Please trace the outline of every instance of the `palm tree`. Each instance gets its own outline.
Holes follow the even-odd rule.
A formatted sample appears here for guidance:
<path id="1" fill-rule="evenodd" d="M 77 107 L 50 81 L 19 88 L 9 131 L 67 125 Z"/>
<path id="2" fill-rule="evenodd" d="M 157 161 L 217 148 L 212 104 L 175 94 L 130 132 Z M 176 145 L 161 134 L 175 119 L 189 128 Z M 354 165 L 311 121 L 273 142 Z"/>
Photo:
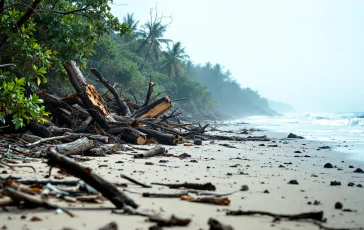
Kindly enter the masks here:
<path id="1" fill-rule="evenodd" d="M 143 29 L 140 34 L 144 41 L 143 42 L 136 52 L 137 54 L 147 43 L 149 47 L 149 48 L 145 56 L 145 58 L 144 63 L 140 69 L 141 70 L 143 70 L 150 56 L 154 61 L 159 61 L 160 56 L 162 47 L 162 44 L 167 44 L 172 41 L 169 39 L 165 39 L 164 40 L 163 35 L 166 31 L 166 27 L 159 23 L 147 23 L 143 25 Z"/>
<path id="2" fill-rule="evenodd" d="M 189 57 L 185 52 L 185 48 L 183 48 L 181 42 L 177 42 L 176 44 L 175 42 L 171 48 L 169 44 L 167 44 L 167 51 L 164 52 L 166 58 L 162 66 L 162 68 L 168 69 L 167 70 L 168 76 L 170 80 L 172 80 L 172 76 L 177 77 L 181 76 L 183 71 L 181 67 L 181 63 L 184 59 Z"/>
<path id="3" fill-rule="evenodd" d="M 134 17 L 134 13 L 130 14 L 128 13 L 126 17 L 124 15 L 123 19 L 123 23 L 128 24 L 129 28 L 132 32 L 132 35 L 126 34 L 124 36 L 124 38 L 123 38 L 126 43 L 131 41 L 135 39 L 137 36 L 138 31 L 138 27 L 139 21 L 136 21 Z"/>

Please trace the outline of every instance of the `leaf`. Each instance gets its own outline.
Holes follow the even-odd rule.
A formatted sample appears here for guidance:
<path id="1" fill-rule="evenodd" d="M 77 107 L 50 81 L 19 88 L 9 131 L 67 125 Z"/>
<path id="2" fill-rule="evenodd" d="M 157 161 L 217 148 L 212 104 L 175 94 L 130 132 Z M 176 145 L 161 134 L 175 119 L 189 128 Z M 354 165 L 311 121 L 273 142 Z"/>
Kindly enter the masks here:
<path id="1" fill-rule="evenodd" d="M 37 75 L 37 85 L 39 86 L 41 82 L 41 80 Z"/>
<path id="2" fill-rule="evenodd" d="M 35 71 L 37 71 L 38 70 L 37 65 L 36 67 L 33 63 L 32 65 L 32 69 Z"/>
<path id="3" fill-rule="evenodd" d="M 48 72 L 46 70 L 48 69 L 46 67 L 42 67 L 40 68 L 39 68 L 37 72 L 41 74 L 45 74 Z"/>

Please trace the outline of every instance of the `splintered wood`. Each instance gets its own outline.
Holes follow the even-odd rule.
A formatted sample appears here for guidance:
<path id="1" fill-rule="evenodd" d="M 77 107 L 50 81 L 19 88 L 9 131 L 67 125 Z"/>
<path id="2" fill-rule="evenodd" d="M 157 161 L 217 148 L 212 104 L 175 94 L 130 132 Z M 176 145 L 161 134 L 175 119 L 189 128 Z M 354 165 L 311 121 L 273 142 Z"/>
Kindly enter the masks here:
<path id="1" fill-rule="evenodd" d="M 93 105 L 97 107 L 104 116 L 109 116 L 109 114 L 106 108 L 100 95 L 97 91 L 93 85 L 89 84 L 85 86 L 86 94 L 88 95 L 89 99 Z"/>

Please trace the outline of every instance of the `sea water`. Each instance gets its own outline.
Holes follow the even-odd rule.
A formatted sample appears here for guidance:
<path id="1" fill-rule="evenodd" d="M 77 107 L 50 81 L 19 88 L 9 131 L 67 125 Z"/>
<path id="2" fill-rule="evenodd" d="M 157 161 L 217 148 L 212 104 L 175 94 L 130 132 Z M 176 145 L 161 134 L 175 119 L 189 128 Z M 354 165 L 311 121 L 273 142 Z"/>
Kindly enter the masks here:
<path id="1" fill-rule="evenodd" d="M 346 153 L 357 160 L 364 160 L 364 112 L 360 112 L 358 113 L 312 114 L 308 114 L 292 116 L 271 117 L 259 116 L 248 117 L 246 118 L 234 121 L 237 123 L 246 122 L 260 129 L 278 132 L 293 133 L 305 137 L 305 139 L 312 140 L 323 141 L 328 142 L 331 147 L 337 151 Z"/>

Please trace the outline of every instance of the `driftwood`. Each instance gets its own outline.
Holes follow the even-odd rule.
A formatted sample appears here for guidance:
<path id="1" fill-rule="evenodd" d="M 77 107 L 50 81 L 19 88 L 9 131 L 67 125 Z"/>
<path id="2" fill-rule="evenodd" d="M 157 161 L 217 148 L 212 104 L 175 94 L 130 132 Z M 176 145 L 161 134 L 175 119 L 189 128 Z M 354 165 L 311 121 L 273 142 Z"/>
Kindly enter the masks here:
<path id="1" fill-rule="evenodd" d="M 235 216 L 244 216 L 259 215 L 263 215 L 270 216 L 276 219 L 298 220 L 305 220 L 310 219 L 312 220 L 323 221 L 323 215 L 324 215 L 323 211 L 294 214 L 279 214 L 263 211 L 247 211 L 239 210 L 237 211 L 227 211 L 226 215 Z"/>
<path id="2" fill-rule="evenodd" d="M 172 145 L 176 145 L 178 142 L 178 136 L 176 135 L 164 133 L 160 132 L 155 130 L 139 127 L 136 129 L 147 135 L 147 138 L 153 138 L 157 140 L 160 144 Z"/>
<path id="3" fill-rule="evenodd" d="M 147 139 L 146 134 L 131 127 L 124 127 L 119 130 L 120 132 L 120 138 L 125 141 L 129 143 L 140 145 L 142 145 L 146 143 Z"/>
<path id="4" fill-rule="evenodd" d="M 186 183 L 178 184 L 171 184 L 157 183 L 153 183 L 151 184 L 157 185 L 166 186 L 173 189 L 183 188 L 188 189 L 204 190 L 211 191 L 215 191 L 216 189 L 216 187 L 211 183 L 200 184 L 194 183 L 190 183 L 184 182 Z"/>
<path id="5" fill-rule="evenodd" d="M 32 132 L 39 136 L 44 137 L 60 136 L 67 132 L 72 132 L 72 130 L 67 128 L 60 128 L 55 126 L 51 126 L 47 127 L 41 124 L 34 122 L 30 122 L 29 127 Z"/>
<path id="6" fill-rule="evenodd" d="M 134 118 L 156 118 L 172 107 L 171 102 L 168 96 L 164 96 L 166 97 L 161 98 L 150 104 L 144 107 L 143 107 L 137 111 L 131 116 Z"/>
<path id="7" fill-rule="evenodd" d="M 69 61 L 64 64 L 66 70 L 70 78 L 72 84 L 87 110 L 97 123 L 104 129 L 108 129 L 108 122 L 112 122 L 113 120 L 108 111 L 107 108 L 103 102 L 101 95 L 97 91 L 93 85 L 87 83 L 83 75 L 79 69 L 74 61 Z"/>
<path id="8" fill-rule="evenodd" d="M 86 130 L 89 126 L 89 125 L 93 123 L 94 121 L 92 117 L 93 116 L 90 116 L 88 117 L 79 125 L 73 129 L 74 134 L 75 133 L 79 133 L 87 131 Z"/>
<path id="9" fill-rule="evenodd" d="M 208 225 L 210 226 L 209 230 L 235 230 L 229 225 L 225 225 L 216 220 L 217 219 L 210 218 L 208 221 Z"/>
<path id="10" fill-rule="evenodd" d="M 134 201 L 122 192 L 118 190 L 116 186 L 107 181 L 93 172 L 91 168 L 87 168 L 82 166 L 59 154 L 57 152 L 54 148 L 50 148 L 47 153 L 48 163 L 51 167 L 57 167 L 74 176 L 79 178 L 92 187 L 98 191 L 105 197 L 109 199 L 117 208 L 121 208 L 125 205 L 128 205 L 136 209 L 138 206 Z"/>
<path id="11" fill-rule="evenodd" d="M 95 146 L 94 141 L 90 140 L 86 137 L 83 137 L 73 142 L 62 144 L 55 145 L 55 146 L 60 154 L 67 155 L 73 154 L 82 153 L 94 147 Z"/>
<path id="12" fill-rule="evenodd" d="M 78 185 L 79 181 L 80 180 L 62 180 L 44 179 L 14 179 L 13 181 L 17 183 L 25 184 L 29 185 L 34 184 L 44 185 L 48 184 L 57 185 L 70 186 L 74 186 Z"/>
<path id="13" fill-rule="evenodd" d="M 128 116 L 130 115 L 130 111 L 128 107 L 125 102 L 121 100 L 119 96 L 116 92 L 114 88 L 109 84 L 97 69 L 93 68 L 89 69 L 111 93 L 113 95 L 117 105 L 119 111 L 122 116 Z"/>
<path id="14" fill-rule="evenodd" d="M 156 216 L 150 216 L 149 219 L 150 222 L 156 222 L 158 226 L 164 227 L 181 226 L 188 226 L 191 221 L 191 219 L 184 219 L 178 218 L 174 216 L 173 215 L 170 219 L 166 219 Z"/>
<path id="15" fill-rule="evenodd" d="M 182 198 L 180 199 L 185 200 L 192 202 L 201 203 L 209 204 L 220 205 L 228 205 L 230 204 L 230 200 L 229 199 L 225 197 L 221 198 L 215 197 L 202 197 L 196 198 L 186 195 L 184 195 L 180 197 Z"/>
<path id="16" fill-rule="evenodd" d="M 150 75 L 150 80 L 149 82 L 147 94 L 144 104 L 141 106 L 143 107 L 147 106 L 151 98 L 151 96 L 153 92 L 153 87 L 157 84 L 153 82 L 152 81 L 151 77 Z"/>
<path id="17" fill-rule="evenodd" d="M 139 154 L 135 154 L 134 157 L 135 158 L 145 158 L 157 156 L 162 155 L 166 153 L 166 149 L 160 145 L 158 145 L 156 146 L 150 150 L 144 153 Z"/>
<path id="18" fill-rule="evenodd" d="M 120 177 L 129 181 L 135 184 L 139 185 L 144 188 L 152 188 L 152 186 L 144 184 L 144 183 L 139 182 L 134 179 L 127 176 L 123 174 L 121 174 Z"/>
<path id="19" fill-rule="evenodd" d="M 6 187 L 3 192 L 3 195 L 9 196 L 12 200 L 20 203 L 25 202 L 24 204 L 27 206 L 34 207 L 43 207 L 49 209 L 61 209 L 70 216 L 74 218 L 74 215 L 68 211 L 55 205 L 50 203 L 35 196 L 30 195 L 16 190 L 10 187 Z"/>
<path id="20" fill-rule="evenodd" d="M 144 197 L 157 198 L 181 198 L 182 195 L 186 195 L 189 193 L 187 192 L 183 192 L 181 193 L 173 193 L 169 194 L 163 193 L 142 193 L 143 198 Z"/>

